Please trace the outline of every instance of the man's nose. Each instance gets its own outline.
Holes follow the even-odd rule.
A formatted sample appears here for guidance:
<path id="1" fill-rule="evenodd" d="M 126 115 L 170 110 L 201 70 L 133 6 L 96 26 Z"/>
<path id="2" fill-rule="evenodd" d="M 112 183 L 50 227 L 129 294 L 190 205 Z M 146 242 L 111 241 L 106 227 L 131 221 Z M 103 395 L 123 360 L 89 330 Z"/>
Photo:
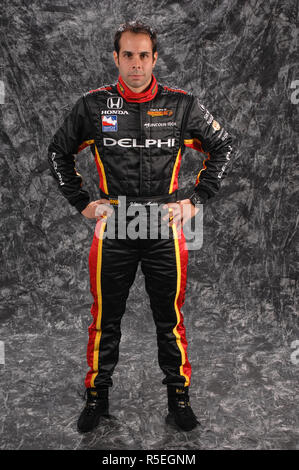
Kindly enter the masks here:
<path id="1" fill-rule="evenodd" d="M 134 58 L 133 61 L 133 68 L 139 70 L 137 69 L 141 69 L 141 60 L 138 56 Z"/>

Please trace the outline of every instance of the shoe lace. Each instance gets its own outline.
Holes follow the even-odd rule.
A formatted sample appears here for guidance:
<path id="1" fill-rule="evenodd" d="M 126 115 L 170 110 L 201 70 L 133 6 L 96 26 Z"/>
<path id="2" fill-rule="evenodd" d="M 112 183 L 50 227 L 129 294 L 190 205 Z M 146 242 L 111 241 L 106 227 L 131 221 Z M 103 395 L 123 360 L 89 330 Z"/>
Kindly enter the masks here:
<path id="1" fill-rule="evenodd" d="M 177 411 L 178 413 L 186 415 L 193 419 L 197 419 L 191 407 L 188 395 L 182 395 L 184 396 L 177 397 L 177 406 L 178 404 Z"/>
<path id="2" fill-rule="evenodd" d="M 190 405 L 189 398 L 188 396 L 182 396 L 184 397 L 179 397 L 177 400 L 178 407 L 183 410 L 189 407 L 190 409 Z"/>
<path id="3" fill-rule="evenodd" d="M 97 404 L 96 400 L 94 401 L 90 401 L 86 403 L 85 411 L 86 415 L 92 415 L 94 412 L 96 408 Z"/>
<path id="4" fill-rule="evenodd" d="M 94 397 L 88 394 L 88 390 L 86 389 L 84 393 L 83 399 L 86 400 L 85 409 L 85 414 L 89 416 L 93 414 L 98 406 L 102 406 L 103 403 L 102 400 L 95 396 Z"/>

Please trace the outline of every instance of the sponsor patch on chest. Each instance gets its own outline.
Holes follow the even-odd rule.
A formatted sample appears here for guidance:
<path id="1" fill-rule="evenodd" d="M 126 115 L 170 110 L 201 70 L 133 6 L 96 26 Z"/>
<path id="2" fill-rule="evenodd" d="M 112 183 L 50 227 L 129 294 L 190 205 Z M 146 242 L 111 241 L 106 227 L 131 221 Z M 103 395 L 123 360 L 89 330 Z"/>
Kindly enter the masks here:
<path id="1" fill-rule="evenodd" d="M 117 115 L 107 115 L 109 116 L 103 115 L 102 118 L 102 131 L 105 132 L 112 132 L 112 131 L 116 132 L 118 127 L 117 126 Z"/>
<path id="2" fill-rule="evenodd" d="M 152 117 L 170 116 L 174 115 L 173 114 L 173 111 L 165 108 L 157 109 L 151 109 L 146 113 Z"/>

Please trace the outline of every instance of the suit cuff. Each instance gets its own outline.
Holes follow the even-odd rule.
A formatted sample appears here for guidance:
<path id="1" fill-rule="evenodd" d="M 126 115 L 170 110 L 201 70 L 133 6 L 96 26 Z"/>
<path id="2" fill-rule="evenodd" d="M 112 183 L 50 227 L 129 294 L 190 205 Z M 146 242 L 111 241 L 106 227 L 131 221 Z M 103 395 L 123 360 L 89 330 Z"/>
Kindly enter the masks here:
<path id="1" fill-rule="evenodd" d="M 198 186 L 196 186 L 195 188 L 194 186 L 191 196 L 192 197 L 193 195 L 200 198 L 202 204 L 203 204 L 208 200 L 210 196 L 208 192 L 207 192 L 203 189 Z"/>
<path id="2" fill-rule="evenodd" d="M 84 199 L 77 201 L 74 205 L 74 206 L 80 214 L 85 208 L 86 208 L 89 203 L 89 199 L 87 200 L 88 199 Z"/>

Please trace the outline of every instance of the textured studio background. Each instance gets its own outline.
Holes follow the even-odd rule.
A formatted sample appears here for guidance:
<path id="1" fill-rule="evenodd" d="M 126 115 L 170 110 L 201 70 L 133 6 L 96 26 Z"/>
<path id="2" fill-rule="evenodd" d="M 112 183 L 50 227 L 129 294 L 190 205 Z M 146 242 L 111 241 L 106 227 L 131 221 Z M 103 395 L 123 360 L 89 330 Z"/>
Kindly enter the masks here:
<path id="1" fill-rule="evenodd" d="M 296 308 L 296 249 L 298 223 L 296 196 L 296 158 L 298 154 L 299 105 L 294 82 L 298 79 L 298 2 L 294 0 L 137 1 L 81 0 L 31 1 L 1 0 L 1 77 L 5 93 L 1 103 L 1 288 L 0 339 L 5 350 L 0 366 L 0 448 L 7 449 L 298 449 L 298 354 L 294 348 L 299 340 L 298 315 Z M 187 434 L 164 425 L 166 394 L 157 360 L 155 329 L 140 270 L 130 294 L 124 319 L 119 364 L 114 373 L 114 386 L 111 391 L 111 416 L 91 435 L 83 437 L 76 432 L 76 420 L 83 404 L 80 396 L 86 371 L 85 355 L 92 298 L 89 289 L 88 256 L 95 223 L 83 218 L 60 194 L 48 170 L 47 147 L 50 139 L 78 97 L 84 92 L 115 81 L 118 75 L 112 59 L 114 33 L 119 23 L 138 16 L 150 21 L 158 32 L 158 62 L 154 75 L 163 83 L 193 91 L 234 138 L 235 153 L 231 172 L 218 195 L 204 207 L 204 244 L 200 250 L 190 252 L 189 275 L 184 312 L 192 371 L 191 403 L 203 426 Z M 78 155 L 77 166 L 92 197 L 97 198 L 98 177 L 92 155 L 86 149 Z M 181 177 L 182 183 L 195 178 L 202 161 L 200 154 L 186 150 Z"/>

